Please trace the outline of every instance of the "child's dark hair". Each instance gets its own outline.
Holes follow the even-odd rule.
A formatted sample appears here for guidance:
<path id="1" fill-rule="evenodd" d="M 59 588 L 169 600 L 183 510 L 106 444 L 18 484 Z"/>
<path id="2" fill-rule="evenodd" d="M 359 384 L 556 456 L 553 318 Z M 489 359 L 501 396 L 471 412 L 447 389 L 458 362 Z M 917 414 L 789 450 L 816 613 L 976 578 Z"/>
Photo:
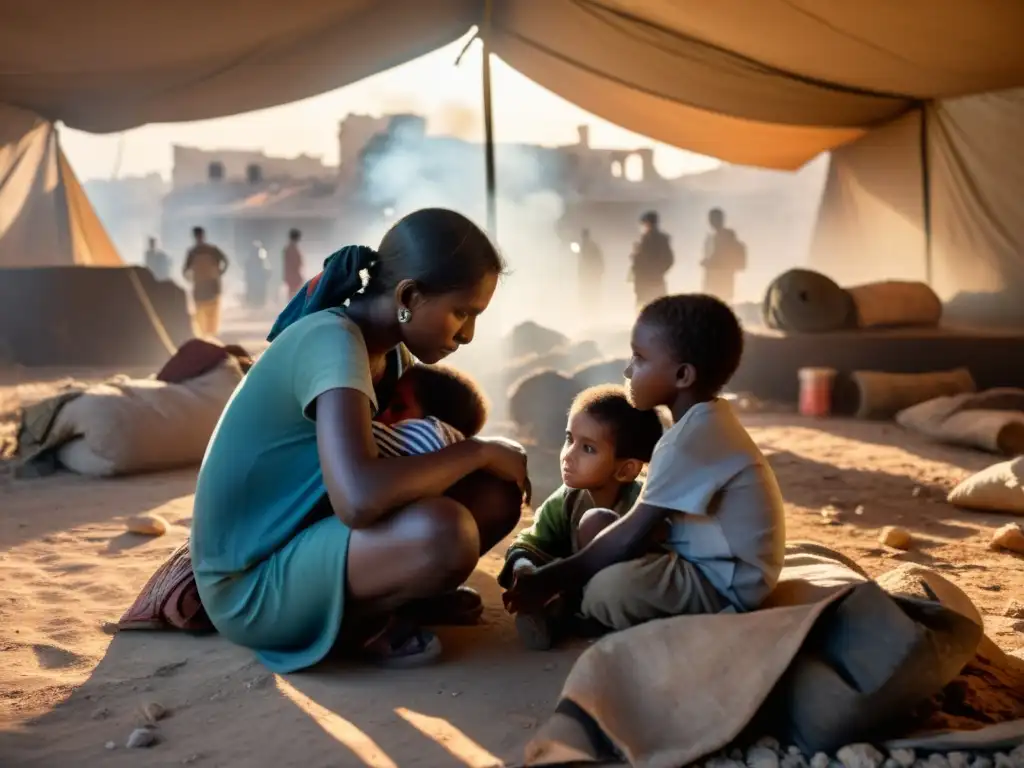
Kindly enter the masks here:
<path id="1" fill-rule="evenodd" d="M 581 412 L 585 413 L 612 430 L 617 459 L 634 459 L 649 462 L 656 444 L 663 434 L 664 428 L 655 410 L 641 411 L 631 405 L 623 387 L 615 385 L 601 385 L 587 388 L 575 398 L 570 409 L 570 415 Z"/>
<path id="2" fill-rule="evenodd" d="M 455 428 L 466 437 L 473 437 L 482 430 L 488 416 L 488 402 L 482 390 L 470 376 L 458 370 L 445 366 L 417 364 L 409 369 L 405 375 L 410 378 L 414 396 L 426 415 L 435 417 Z"/>
<path id="3" fill-rule="evenodd" d="M 369 269 L 369 280 L 365 288 L 366 295 L 379 295 L 392 291 L 401 280 L 412 279 L 423 294 L 437 295 L 474 287 L 488 274 L 504 275 L 506 264 L 484 231 L 463 215 L 447 209 L 430 208 L 416 211 L 405 216 L 395 223 L 383 237 L 374 262 Z"/>
<path id="4" fill-rule="evenodd" d="M 680 294 L 662 297 L 646 305 L 641 311 L 637 322 L 660 330 L 660 334 L 669 351 L 678 363 L 692 365 L 696 373 L 696 388 L 701 396 L 710 397 L 717 395 L 737 370 L 743 352 L 744 340 L 741 324 L 732 309 L 718 298 L 704 294 Z"/>

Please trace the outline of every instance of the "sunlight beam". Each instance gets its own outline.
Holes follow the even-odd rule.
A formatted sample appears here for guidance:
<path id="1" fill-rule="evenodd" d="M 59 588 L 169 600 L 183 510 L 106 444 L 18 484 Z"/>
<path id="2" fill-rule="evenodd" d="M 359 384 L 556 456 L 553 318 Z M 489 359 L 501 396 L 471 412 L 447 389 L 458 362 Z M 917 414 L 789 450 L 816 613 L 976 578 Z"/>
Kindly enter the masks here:
<path id="1" fill-rule="evenodd" d="M 401 707 L 394 709 L 396 713 L 424 735 L 430 738 L 456 758 L 472 768 L 494 768 L 502 765 L 503 761 L 488 751 L 446 720 L 422 714 Z"/>
<path id="2" fill-rule="evenodd" d="M 296 689 L 283 678 L 275 675 L 277 687 L 281 693 L 306 714 L 329 735 L 344 745 L 369 768 L 398 768 L 398 766 L 377 743 L 355 725 L 317 703 Z"/>

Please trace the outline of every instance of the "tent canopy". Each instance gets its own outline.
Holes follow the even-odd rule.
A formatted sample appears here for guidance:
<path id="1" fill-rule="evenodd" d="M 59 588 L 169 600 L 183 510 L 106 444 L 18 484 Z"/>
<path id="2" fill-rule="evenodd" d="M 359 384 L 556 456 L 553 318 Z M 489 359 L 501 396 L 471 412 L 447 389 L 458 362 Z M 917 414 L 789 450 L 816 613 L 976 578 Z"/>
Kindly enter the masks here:
<path id="1" fill-rule="evenodd" d="M 970 291 L 1018 296 L 1024 288 L 1024 199 L 1019 195 L 1024 159 L 1019 137 L 1024 118 L 1024 90 L 1007 90 L 1024 87 L 1024 3 L 1019 0 L 862 0 L 842 4 L 831 0 L 308 0 L 152 0 L 51 0 L 38 4 L 0 0 L 0 105 L 11 107 L 0 112 L 0 172 L 31 147 L 38 153 L 59 151 L 45 122 L 35 125 L 36 115 L 93 132 L 115 132 L 147 123 L 197 120 L 273 106 L 336 88 L 412 59 L 454 40 L 482 21 L 491 4 L 490 47 L 503 60 L 541 85 L 601 117 L 664 142 L 733 162 L 793 170 L 825 150 L 834 150 L 811 263 L 840 278 L 854 276 L 857 265 L 874 264 L 886 275 L 934 279 L 941 295 Z M 0 175 L 0 236 L 10 239 L 9 176 Z M 44 167 L 67 169 L 66 161 L 54 160 Z M 13 200 L 25 198 L 16 185 Z"/>
<path id="2" fill-rule="evenodd" d="M 735 162 L 790 169 L 907 111 L 915 102 L 1024 85 L 1024 52 L 1017 38 L 1024 25 L 1024 5 L 1017 0 L 862 0 L 856 3 L 803 0 L 493 0 L 492 49 L 508 63 L 548 89 L 613 122 L 665 142 Z M 182 0 L 141 3 L 130 0 L 53 0 L 39 5 L 0 0 L 0 100 L 83 130 L 111 133 L 147 123 L 206 119 L 281 104 L 344 85 L 412 59 L 458 38 L 482 18 L 485 0 L 292 0 Z"/>

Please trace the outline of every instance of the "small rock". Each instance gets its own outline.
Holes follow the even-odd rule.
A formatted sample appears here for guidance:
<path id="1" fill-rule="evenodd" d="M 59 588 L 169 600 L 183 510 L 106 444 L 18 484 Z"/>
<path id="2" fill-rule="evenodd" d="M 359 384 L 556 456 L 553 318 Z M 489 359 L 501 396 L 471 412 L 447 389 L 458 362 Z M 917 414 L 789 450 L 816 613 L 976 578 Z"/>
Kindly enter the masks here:
<path id="1" fill-rule="evenodd" d="M 159 515 L 147 513 L 131 517 L 126 522 L 127 530 L 132 533 L 144 535 L 159 536 L 165 534 L 168 528 L 168 524 L 166 520 Z"/>
<path id="2" fill-rule="evenodd" d="M 1024 601 L 1014 599 L 1010 599 L 1005 607 L 1003 611 L 1003 616 L 1011 618 L 1024 619 Z"/>
<path id="3" fill-rule="evenodd" d="M 190 765 L 195 763 L 199 761 L 202 757 L 200 753 L 196 753 L 186 757 L 182 759 L 181 764 L 184 765 Z"/>
<path id="4" fill-rule="evenodd" d="M 890 757 L 885 759 L 882 765 L 882 768 L 901 768 L 900 764 L 895 760 Z"/>
<path id="5" fill-rule="evenodd" d="M 1010 523 L 1000 528 L 994 532 L 990 547 L 994 550 L 1006 550 L 1024 555 L 1024 533 L 1018 524 Z"/>
<path id="6" fill-rule="evenodd" d="M 994 768 L 1014 768 L 1014 767 L 1008 755 L 1004 753 L 996 753 L 994 756 Z"/>
<path id="7" fill-rule="evenodd" d="M 993 764 L 991 759 L 985 756 L 977 756 L 971 764 L 971 768 L 993 768 Z"/>
<path id="8" fill-rule="evenodd" d="M 964 752 L 955 751 L 947 754 L 946 757 L 950 768 L 969 768 L 970 762 L 970 755 Z"/>
<path id="9" fill-rule="evenodd" d="M 101 625 L 101 631 L 105 634 L 109 635 L 113 635 L 117 633 L 119 629 L 117 622 L 107 621 Z"/>
<path id="10" fill-rule="evenodd" d="M 787 748 L 787 754 L 795 756 L 800 754 L 802 757 L 802 752 L 800 748 L 794 745 L 792 745 Z"/>
<path id="11" fill-rule="evenodd" d="M 742 750 L 735 747 L 729 751 L 728 756 L 731 760 L 737 761 L 741 763 L 744 761 L 744 754 Z"/>
<path id="12" fill-rule="evenodd" d="M 273 677 L 268 674 L 260 674 L 246 682 L 245 686 L 248 690 L 261 689 L 267 686 L 267 685 Z"/>
<path id="13" fill-rule="evenodd" d="M 780 768 L 807 768 L 807 762 L 803 755 L 798 752 L 796 754 L 788 753 L 782 757 L 780 764 Z"/>
<path id="14" fill-rule="evenodd" d="M 819 752 L 812 756 L 810 763 L 810 768 L 828 768 L 830 761 L 830 759 L 828 755 L 822 752 Z"/>
<path id="15" fill-rule="evenodd" d="M 753 746 L 747 752 L 746 759 L 746 763 L 749 768 L 779 768 L 779 758 L 774 750 L 763 746 Z"/>
<path id="16" fill-rule="evenodd" d="M 135 729 L 130 735 L 126 743 L 126 748 L 147 748 L 156 744 L 158 739 L 155 732 L 152 728 L 144 727 Z"/>
<path id="17" fill-rule="evenodd" d="M 910 768 L 915 764 L 916 756 L 914 749 L 894 749 L 890 751 L 890 758 L 894 760 L 903 768 Z"/>
<path id="18" fill-rule="evenodd" d="M 878 768 L 883 760 L 883 755 L 870 744 L 861 743 L 844 746 L 837 751 L 836 756 L 845 768 Z"/>
<path id="19" fill-rule="evenodd" d="M 107 718 L 110 714 L 110 710 L 106 707 L 99 707 L 91 713 L 91 718 L 94 720 L 102 720 Z"/>
<path id="20" fill-rule="evenodd" d="M 745 765 L 742 761 L 719 756 L 711 759 L 705 764 L 705 768 L 745 768 Z"/>
<path id="21" fill-rule="evenodd" d="M 854 514 L 858 516 L 864 515 L 865 509 L 864 505 L 857 505 L 854 510 Z"/>
<path id="22" fill-rule="evenodd" d="M 146 722 L 153 724 L 166 717 L 168 713 L 165 707 L 156 702 L 149 702 L 141 707 L 142 715 Z"/>
<path id="23" fill-rule="evenodd" d="M 105 749 L 109 750 L 113 750 L 116 749 L 116 743 L 113 741 L 107 741 L 105 744 Z"/>
<path id="24" fill-rule="evenodd" d="M 780 744 L 776 738 L 769 736 L 764 736 L 756 741 L 754 745 L 756 747 L 763 747 L 771 750 L 777 753 L 780 751 Z"/>
<path id="25" fill-rule="evenodd" d="M 912 490 L 911 495 L 915 498 L 919 497 L 923 494 L 923 489 L 919 486 L 915 486 Z"/>
<path id="26" fill-rule="evenodd" d="M 912 543 L 912 535 L 905 529 L 895 526 L 886 526 L 880 532 L 879 540 L 883 545 L 902 550 L 910 550 Z"/>
<path id="27" fill-rule="evenodd" d="M 944 754 L 934 753 L 929 756 L 925 762 L 926 768 L 950 768 L 950 762 Z"/>

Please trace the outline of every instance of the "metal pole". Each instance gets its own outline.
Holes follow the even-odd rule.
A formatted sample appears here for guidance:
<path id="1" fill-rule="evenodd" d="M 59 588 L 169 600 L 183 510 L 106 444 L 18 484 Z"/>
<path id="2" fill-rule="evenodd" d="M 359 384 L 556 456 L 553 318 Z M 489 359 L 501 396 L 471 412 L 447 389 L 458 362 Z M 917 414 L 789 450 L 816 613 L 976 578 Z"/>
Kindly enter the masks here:
<path id="1" fill-rule="evenodd" d="M 492 0 L 485 0 L 483 24 L 480 33 L 482 44 L 482 62 L 483 102 L 485 137 L 485 173 L 486 183 L 487 229 L 493 239 L 497 240 L 496 182 L 493 125 L 490 55 L 489 43 L 491 30 Z"/>

